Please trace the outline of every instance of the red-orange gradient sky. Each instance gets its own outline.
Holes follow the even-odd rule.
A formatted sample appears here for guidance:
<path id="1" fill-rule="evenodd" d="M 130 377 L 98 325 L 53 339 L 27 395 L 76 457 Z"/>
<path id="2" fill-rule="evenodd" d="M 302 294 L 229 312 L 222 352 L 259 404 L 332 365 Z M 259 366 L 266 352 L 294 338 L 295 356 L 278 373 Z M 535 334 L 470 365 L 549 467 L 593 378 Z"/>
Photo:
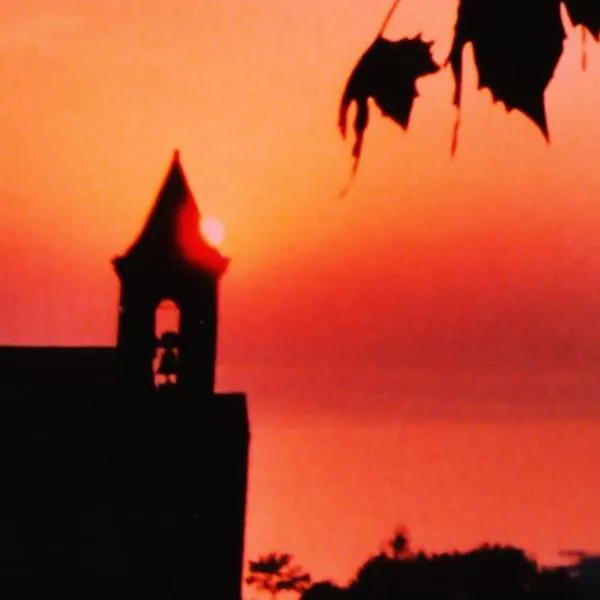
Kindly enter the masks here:
<path id="1" fill-rule="evenodd" d="M 450 71 L 423 80 L 408 134 L 374 112 L 355 186 L 344 201 L 338 197 L 350 170 L 350 147 L 336 132 L 337 103 L 349 71 L 378 28 L 389 0 L 273 0 L 81 1 L 5 0 L 0 8 L 0 258 L 1 344 L 114 344 L 117 289 L 109 261 L 133 240 L 177 146 L 202 212 L 222 218 L 228 228 L 224 250 L 233 260 L 223 283 L 219 386 L 249 392 L 253 432 L 247 547 L 249 556 L 275 549 L 293 552 L 316 576 L 343 580 L 401 522 L 410 528 L 416 545 L 432 550 L 473 545 L 486 540 L 520 543 L 546 561 L 563 547 L 600 549 L 600 479 L 596 451 L 600 432 L 600 180 L 596 159 L 600 146 L 600 50 L 589 41 L 587 73 L 582 73 L 580 35 L 569 27 L 565 53 L 547 96 L 552 145 L 519 113 L 508 114 L 484 92 L 476 92 L 473 69 L 467 69 L 458 156 L 449 158 L 454 117 Z M 448 50 L 455 7 L 453 0 L 404 0 L 389 30 L 392 37 L 419 32 L 436 40 L 435 55 L 441 62 Z"/>

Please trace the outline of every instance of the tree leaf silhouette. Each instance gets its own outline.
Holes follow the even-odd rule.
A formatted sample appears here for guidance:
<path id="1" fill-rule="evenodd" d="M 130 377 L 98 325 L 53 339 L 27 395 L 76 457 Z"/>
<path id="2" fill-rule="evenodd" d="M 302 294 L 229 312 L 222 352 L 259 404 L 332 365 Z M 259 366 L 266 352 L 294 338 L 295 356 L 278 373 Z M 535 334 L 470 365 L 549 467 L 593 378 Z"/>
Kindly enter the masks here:
<path id="1" fill-rule="evenodd" d="M 352 175 L 356 172 L 361 154 L 364 136 L 369 120 L 369 112 L 368 99 L 372 98 L 383 114 L 393 120 L 406 130 L 408 126 L 414 99 L 419 95 L 416 86 L 416 81 L 419 77 L 435 73 L 440 69 L 433 59 L 431 53 L 432 42 L 424 42 L 419 35 L 411 39 L 405 38 L 398 41 L 390 41 L 379 35 L 362 56 L 349 77 L 340 102 L 338 125 L 344 139 L 347 134 L 347 116 L 350 107 L 354 101 L 357 106 L 353 127 L 356 136 L 352 152 L 354 160 Z"/>
<path id="2" fill-rule="evenodd" d="M 298 565 L 293 563 L 293 556 L 287 553 L 271 553 L 265 556 L 261 556 L 257 561 L 249 561 L 249 574 L 245 581 L 248 584 L 254 586 L 259 590 L 269 592 L 274 599 L 279 592 L 292 591 L 301 592 L 308 588 L 311 582 L 311 576 Z"/>
<path id="3" fill-rule="evenodd" d="M 508 111 L 517 109 L 531 119 L 539 128 L 548 141 L 549 136 L 544 99 L 544 93 L 553 75 L 563 50 L 563 41 L 566 37 L 560 14 L 560 0 L 460 0 L 452 45 L 448 59 L 453 71 L 455 82 L 454 104 L 460 112 L 462 77 L 462 57 L 464 46 L 470 42 L 473 48 L 480 89 L 487 88 L 491 91 L 494 101 L 501 101 Z M 580 11 L 584 6 L 590 15 L 597 13 L 589 7 L 592 3 L 584 0 L 574 1 Z M 452 153 L 456 150 L 459 116 L 458 114 L 452 147 Z"/>
<path id="4" fill-rule="evenodd" d="M 600 2 L 597 0 L 563 0 L 568 14 L 571 21 L 574 26 L 580 25 L 586 28 L 597 42 L 600 38 Z"/>

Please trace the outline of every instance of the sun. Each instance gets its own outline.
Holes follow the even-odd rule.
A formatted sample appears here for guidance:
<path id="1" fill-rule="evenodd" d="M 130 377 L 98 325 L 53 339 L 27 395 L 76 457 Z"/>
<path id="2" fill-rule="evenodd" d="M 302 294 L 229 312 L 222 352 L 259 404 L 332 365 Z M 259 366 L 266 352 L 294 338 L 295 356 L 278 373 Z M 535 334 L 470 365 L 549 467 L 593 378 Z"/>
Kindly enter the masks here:
<path id="1" fill-rule="evenodd" d="M 208 217 L 201 220 L 200 227 L 203 236 L 208 243 L 213 246 L 219 246 L 224 241 L 225 235 L 225 229 L 223 223 L 218 219 L 214 217 Z"/>

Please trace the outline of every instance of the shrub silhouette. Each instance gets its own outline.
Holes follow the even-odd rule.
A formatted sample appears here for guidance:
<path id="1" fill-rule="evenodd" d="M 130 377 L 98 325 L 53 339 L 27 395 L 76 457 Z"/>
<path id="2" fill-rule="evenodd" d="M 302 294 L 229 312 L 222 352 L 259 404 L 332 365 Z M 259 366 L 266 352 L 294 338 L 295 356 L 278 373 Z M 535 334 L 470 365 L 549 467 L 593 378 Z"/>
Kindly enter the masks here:
<path id="1" fill-rule="evenodd" d="M 268 592 L 274 599 L 279 592 L 285 591 L 302 592 L 310 585 L 311 581 L 310 575 L 302 569 L 299 565 L 293 564 L 293 558 L 290 554 L 284 553 L 271 553 L 265 556 L 261 556 L 258 560 L 249 562 L 249 574 L 246 579 L 246 583 L 257 588 L 260 591 Z"/>
<path id="2" fill-rule="evenodd" d="M 275 597 L 281 591 L 293 591 L 301 594 L 301 600 L 585 600 L 579 583 L 566 567 L 542 568 L 519 547 L 486 544 L 468 551 L 434 554 L 411 550 L 406 529 L 397 529 L 391 538 L 383 545 L 382 550 L 365 561 L 347 586 L 341 587 L 328 580 L 316 582 L 310 586 L 311 577 L 302 569 L 292 563 L 292 555 L 273 553 L 262 557 L 257 561 L 250 561 L 250 574 L 246 582 Z"/>

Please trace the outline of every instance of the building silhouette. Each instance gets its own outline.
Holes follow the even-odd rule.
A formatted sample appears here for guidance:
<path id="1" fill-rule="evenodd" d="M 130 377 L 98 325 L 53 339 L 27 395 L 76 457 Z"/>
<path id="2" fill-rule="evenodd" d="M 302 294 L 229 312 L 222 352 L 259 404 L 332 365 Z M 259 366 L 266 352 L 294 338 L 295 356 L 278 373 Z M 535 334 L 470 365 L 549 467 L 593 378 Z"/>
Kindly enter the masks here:
<path id="1" fill-rule="evenodd" d="M 199 229 L 201 217 L 176 154 L 139 236 L 125 253 L 112 261 L 120 283 L 117 346 L 86 348 L 0 347 L 0 451 L 3 481 L 0 493 L 0 584 L 19 591 L 7 597 L 35 597 L 31 594 L 58 592 L 64 598 L 217 598 L 239 600 L 242 579 L 249 430 L 245 394 L 215 392 L 219 281 L 229 261 L 203 239 Z M 171 327 L 159 332 L 159 312 L 168 309 Z"/>

